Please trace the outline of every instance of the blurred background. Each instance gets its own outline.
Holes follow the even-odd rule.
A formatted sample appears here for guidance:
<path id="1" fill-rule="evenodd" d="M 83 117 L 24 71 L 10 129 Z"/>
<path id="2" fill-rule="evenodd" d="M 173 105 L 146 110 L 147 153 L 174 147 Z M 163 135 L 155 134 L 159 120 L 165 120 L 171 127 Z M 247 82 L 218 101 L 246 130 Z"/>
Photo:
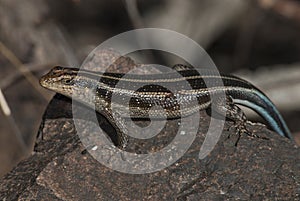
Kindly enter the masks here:
<path id="1" fill-rule="evenodd" d="M 90 51 L 105 40 L 122 32 L 138 28 L 153 27 L 170 29 L 186 35 L 200 44 L 209 54 L 221 72 L 236 74 L 250 81 L 264 91 L 273 101 L 282 113 L 297 142 L 300 144 L 300 10 L 300 0 L 147 0 L 62 0 L 58 1 L 48 0 L 0 0 L 0 152 L 0 178 L 22 159 L 31 154 L 43 113 L 54 93 L 39 87 L 38 79 L 55 65 L 70 66 L 79 66 Z M 175 60 L 159 55 L 157 61 L 171 66 L 175 64 Z M 262 121 L 259 117 L 247 112 L 252 121 Z"/>

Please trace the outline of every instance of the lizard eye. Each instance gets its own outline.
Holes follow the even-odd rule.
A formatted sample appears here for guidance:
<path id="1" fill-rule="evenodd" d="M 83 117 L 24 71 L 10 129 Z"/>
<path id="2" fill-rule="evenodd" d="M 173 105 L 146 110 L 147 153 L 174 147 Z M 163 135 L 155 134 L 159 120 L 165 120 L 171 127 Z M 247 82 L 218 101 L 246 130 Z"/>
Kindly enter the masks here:
<path id="1" fill-rule="evenodd" d="M 69 78 L 67 78 L 63 80 L 64 84 L 69 85 L 71 85 L 73 83 L 73 79 Z"/>

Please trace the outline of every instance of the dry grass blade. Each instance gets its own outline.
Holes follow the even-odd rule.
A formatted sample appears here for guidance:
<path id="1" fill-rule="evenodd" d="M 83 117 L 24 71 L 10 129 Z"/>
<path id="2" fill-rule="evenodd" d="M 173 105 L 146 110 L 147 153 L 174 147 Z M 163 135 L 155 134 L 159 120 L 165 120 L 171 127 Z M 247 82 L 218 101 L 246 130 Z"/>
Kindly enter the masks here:
<path id="1" fill-rule="evenodd" d="M 11 111 L 3 94 L 1 88 L 0 91 L 0 105 L 3 112 L 6 116 L 7 116 L 11 115 Z"/>
<path id="2" fill-rule="evenodd" d="M 8 87 L 12 85 L 19 79 L 21 79 L 22 74 L 16 71 L 16 72 L 5 77 L 1 80 L 0 81 L 0 87 L 3 91 L 4 90 Z M 38 74 L 45 71 L 47 68 L 47 70 L 56 64 L 26 64 L 28 65 L 24 65 L 29 71 L 35 74 L 38 73 Z"/>
<path id="3" fill-rule="evenodd" d="M 140 14 L 138 9 L 136 0 L 125 0 L 125 3 L 127 11 L 131 21 L 136 29 L 145 27 Z"/>
<path id="4" fill-rule="evenodd" d="M 47 100 L 48 99 L 48 95 L 39 87 L 37 83 L 39 83 L 37 78 L 26 68 L 24 66 L 20 60 L 16 57 L 14 53 L 10 50 L 0 41 L 0 52 L 21 72 L 19 73 L 22 73 L 28 82 L 41 94 L 43 98 Z"/>
<path id="5" fill-rule="evenodd" d="M 3 111 L 3 112 L 7 118 L 7 119 L 11 125 L 11 127 L 13 130 L 20 145 L 21 150 L 24 151 L 22 150 L 26 151 L 27 149 L 27 147 L 25 143 L 21 133 L 14 120 L 12 116 L 11 115 L 11 111 L 3 94 L 1 88 L 0 90 L 0 106 Z"/>

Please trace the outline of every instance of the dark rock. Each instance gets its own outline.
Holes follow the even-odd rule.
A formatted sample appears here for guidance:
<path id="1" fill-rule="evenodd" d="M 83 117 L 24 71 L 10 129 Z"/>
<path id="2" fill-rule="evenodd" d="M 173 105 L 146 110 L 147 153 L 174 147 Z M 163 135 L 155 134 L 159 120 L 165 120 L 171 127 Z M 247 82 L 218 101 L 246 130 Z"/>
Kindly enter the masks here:
<path id="1" fill-rule="evenodd" d="M 111 169 L 101 164 L 90 155 L 91 148 L 83 146 L 78 136 L 72 118 L 72 105 L 70 100 L 57 94 L 49 105 L 44 117 L 35 149 L 33 155 L 22 162 L 1 180 L 0 187 L 0 196 L 1 200 L 29 199 L 34 200 L 238 200 L 300 200 L 300 161 L 299 148 L 287 139 L 283 138 L 260 125 L 247 125 L 249 129 L 257 135 L 268 138 L 254 138 L 247 135 L 241 135 L 239 141 L 235 132 L 230 129 L 225 130 L 211 153 L 205 159 L 199 160 L 199 152 L 211 119 L 204 111 L 200 112 L 201 124 L 196 138 L 186 154 L 173 164 L 157 172 L 144 174 L 126 174 Z M 138 153 L 154 152 L 160 150 L 171 142 L 177 133 L 179 120 L 169 120 L 162 132 L 151 140 L 139 140 L 131 138 L 126 151 Z M 103 117 L 99 116 L 100 126 L 110 130 L 109 125 Z M 225 127 L 229 128 L 233 123 L 227 121 Z M 89 111 L 83 106 L 79 106 L 84 111 Z M 78 122 L 86 123 L 84 119 L 79 119 Z M 148 124 L 140 120 L 139 125 Z M 150 165 L 145 162 L 145 166 Z"/>

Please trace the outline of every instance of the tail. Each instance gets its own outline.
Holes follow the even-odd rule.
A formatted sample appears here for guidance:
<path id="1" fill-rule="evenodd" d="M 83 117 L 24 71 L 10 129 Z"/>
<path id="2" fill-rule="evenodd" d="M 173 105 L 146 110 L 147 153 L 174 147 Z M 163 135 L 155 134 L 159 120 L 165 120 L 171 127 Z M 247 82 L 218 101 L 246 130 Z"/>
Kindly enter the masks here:
<path id="1" fill-rule="evenodd" d="M 235 99 L 233 96 L 233 101 L 238 104 L 245 106 L 255 111 L 267 121 L 272 129 L 282 136 L 286 137 L 290 139 L 294 139 L 284 120 L 279 112 L 276 107 L 268 97 L 260 91 L 258 90 L 250 90 L 245 93 L 247 93 L 242 99 L 240 98 Z"/>

